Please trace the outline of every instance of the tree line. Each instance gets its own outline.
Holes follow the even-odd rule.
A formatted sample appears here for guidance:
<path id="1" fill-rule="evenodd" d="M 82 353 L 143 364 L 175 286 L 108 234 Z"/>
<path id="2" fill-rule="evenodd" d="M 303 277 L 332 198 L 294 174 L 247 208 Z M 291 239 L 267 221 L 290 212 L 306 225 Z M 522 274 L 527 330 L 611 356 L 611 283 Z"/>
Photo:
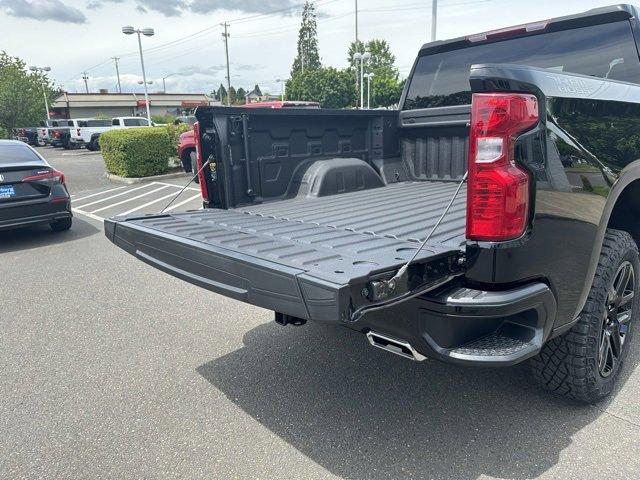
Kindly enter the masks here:
<path id="1" fill-rule="evenodd" d="M 24 60 L 9 55 L 4 51 L 0 51 L 0 138 L 9 137 L 12 129 L 21 127 L 36 126 L 46 117 L 46 112 L 44 100 L 44 95 L 46 95 L 50 105 L 58 93 L 55 88 L 53 83 L 44 72 L 30 72 Z"/>
<path id="2" fill-rule="evenodd" d="M 315 8 L 312 3 L 306 2 L 303 8 L 301 24 L 298 37 L 297 52 L 291 70 L 291 77 L 286 83 L 286 99 L 316 101 L 326 108 L 346 108 L 355 106 L 359 103 L 358 81 L 360 77 L 358 61 L 353 58 L 356 53 L 371 53 L 371 59 L 365 63 L 365 72 L 374 74 L 371 80 L 371 107 L 388 107 L 398 103 L 405 82 L 399 80 L 399 71 L 395 65 L 396 60 L 387 41 L 383 39 L 373 39 L 366 42 L 351 42 L 347 53 L 348 67 L 344 69 L 323 66 L 318 49 L 317 26 Z M 365 89 L 365 99 L 367 81 L 360 87 Z"/>

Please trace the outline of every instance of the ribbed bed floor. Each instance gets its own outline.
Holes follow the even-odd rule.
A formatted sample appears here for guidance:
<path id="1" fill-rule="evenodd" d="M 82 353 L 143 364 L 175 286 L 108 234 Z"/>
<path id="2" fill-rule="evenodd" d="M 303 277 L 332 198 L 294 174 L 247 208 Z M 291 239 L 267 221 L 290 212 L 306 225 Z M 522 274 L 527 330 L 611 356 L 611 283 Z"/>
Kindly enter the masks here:
<path id="1" fill-rule="evenodd" d="M 304 223 L 320 225 L 343 230 L 417 242 L 422 241 L 435 224 L 457 188 L 458 184 L 454 182 L 425 181 L 398 183 L 379 188 L 318 198 L 293 199 L 239 208 L 235 210 L 252 215 Z M 466 216 L 466 191 L 464 186 L 448 214 L 429 242 L 431 244 L 460 245 L 464 240 Z"/>

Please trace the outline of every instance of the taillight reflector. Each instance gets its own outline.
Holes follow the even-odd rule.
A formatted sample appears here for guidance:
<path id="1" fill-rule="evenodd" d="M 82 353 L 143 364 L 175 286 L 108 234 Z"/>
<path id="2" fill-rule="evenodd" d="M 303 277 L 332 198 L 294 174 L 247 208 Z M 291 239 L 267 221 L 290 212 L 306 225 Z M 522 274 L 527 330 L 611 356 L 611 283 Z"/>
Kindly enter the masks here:
<path id="1" fill-rule="evenodd" d="M 54 169 L 55 170 L 51 170 L 39 172 L 37 174 L 25 177 L 22 180 L 22 182 L 36 182 L 47 181 L 55 183 L 65 184 L 65 178 L 63 173 Z"/>
<path id="2" fill-rule="evenodd" d="M 528 222 L 529 202 L 529 173 L 515 164 L 515 141 L 517 136 L 536 125 L 539 119 L 537 97 L 527 94 L 497 94 L 473 94 L 469 146 L 469 164 L 467 214 L 467 239 L 479 241 L 503 241 L 518 238 L 524 233 Z"/>

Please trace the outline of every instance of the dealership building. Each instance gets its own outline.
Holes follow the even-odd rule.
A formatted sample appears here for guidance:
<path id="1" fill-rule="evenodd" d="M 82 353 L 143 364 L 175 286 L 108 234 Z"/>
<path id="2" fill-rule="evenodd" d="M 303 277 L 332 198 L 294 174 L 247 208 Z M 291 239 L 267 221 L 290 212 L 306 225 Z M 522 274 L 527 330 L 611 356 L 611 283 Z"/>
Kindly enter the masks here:
<path id="1" fill-rule="evenodd" d="M 136 93 L 110 93 L 104 91 L 97 93 L 70 93 L 64 92 L 57 97 L 51 107 L 52 116 L 63 118 L 87 118 L 99 116 L 113 117 L 124 116 L 142 116 L 146 115 L 144 94 Z M 220 105 L 219 101 L 214 100 L 209 96 L 204 94 L 149 93 L 150 115 L 179 115 L 192 112 L 197 106 Z"/>

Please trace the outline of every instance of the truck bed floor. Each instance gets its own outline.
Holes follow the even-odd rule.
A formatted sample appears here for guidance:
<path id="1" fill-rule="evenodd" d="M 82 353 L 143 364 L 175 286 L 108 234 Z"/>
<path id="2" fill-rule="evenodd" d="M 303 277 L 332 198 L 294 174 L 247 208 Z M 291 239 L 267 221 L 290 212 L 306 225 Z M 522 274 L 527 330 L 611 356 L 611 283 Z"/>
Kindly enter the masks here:
<path id="1" fill-rule="evenodd" d="M 293 199 L 243 207 L 235 210 L 251 215 L 301 223 L 312 225 L 320 225 L 337 229 L 414 242 L 421 242 L 432 228 L 440 216 L 457 188 L 458 182 L 422 181 L 390 184 L 384 187 L 318 198 Z M 458 246 L 464 241 L 466 218 L 466 191 L 463 187 L 449 213 L 428 243 Z"/>

